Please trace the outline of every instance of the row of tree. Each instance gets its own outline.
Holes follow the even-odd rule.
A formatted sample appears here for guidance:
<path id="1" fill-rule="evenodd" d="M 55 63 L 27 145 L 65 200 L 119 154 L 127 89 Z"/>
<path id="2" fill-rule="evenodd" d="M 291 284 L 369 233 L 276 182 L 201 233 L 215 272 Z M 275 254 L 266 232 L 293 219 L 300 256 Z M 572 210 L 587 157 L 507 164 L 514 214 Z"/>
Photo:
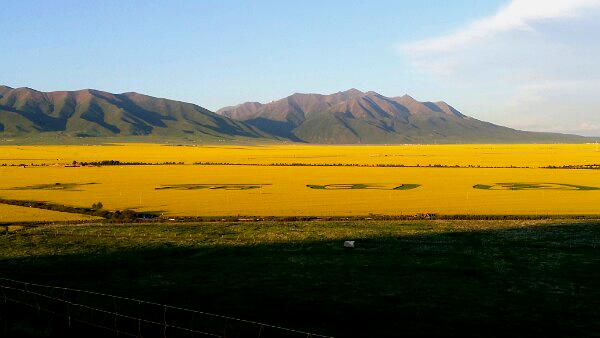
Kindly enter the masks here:
<path id="1" fill-rule="evenodd" d="M 103 202 L 95 202 L 90 208 L 82 207 L 76 207 L 40 201 L 17 200 L 5 199 L 0 199 L 0 203 L 3 204 L 49 210 L 69 213 L 82 214 L 101 217 L 110 220 L 118 222 L 132 222 L 141 219 L 147 219 L 156 218 L 156 215 L 145 213 L 140 213 L 129 209 L 112 211 L 104 209 Z"/>

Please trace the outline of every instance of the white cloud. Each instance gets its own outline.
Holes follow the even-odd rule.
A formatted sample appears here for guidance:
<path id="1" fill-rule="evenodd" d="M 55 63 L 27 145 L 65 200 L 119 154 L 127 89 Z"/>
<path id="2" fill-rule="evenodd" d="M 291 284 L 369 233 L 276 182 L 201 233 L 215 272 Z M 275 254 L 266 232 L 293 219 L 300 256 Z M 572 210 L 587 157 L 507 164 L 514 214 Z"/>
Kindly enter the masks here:
<path id="1" fill-rule="evenodd" d="M 596 134 L 600 133 L 600 123 L 596 124 L 584 122 L 579 125 L 578 128 L 579 129 L 583 131 L 593 133 L 591 134 Z"/>
<path id="2" fill-rule="evenodd" d="M 402 51 L 413 53 L 441 52 L 463 47 L 479 40 L 487 38 L 499 33 L 515 30 L 531 29 L 530 24 L 537 21 L 573 17 L 577 16 L 587 7 L 600 7 L 600 1 L 596 0 L 513 0 L 511 3 L 492 16 L 481 19 L 451 34 L 406 44 L 399 46 Z"/>
<path id="3" fill-rule="evenodd" d="M 506 102 L 506 107 L 516 109 L 522 109 L 525 107 L 530 107 L 535 104 L 547 104 L 545 103 L 560 101 L 566 97 L 573 99 L 579 98 L 580 103 L 572 102 L 569 103 L 580 108 L 578 104 L 586 104 L 588 96 L 595 97 L 598 88 L 600 88 L 600 81 L 574 80 L 572 81 L 549 81 L 534 83 L 529 83 L 517 86 L 515 92 Z"/>
<path id="4" fill-rule="evenodd" d="M 600 136 L 600 131 L 596 128 L 600 123 L 600 67 L 598 60 L 600 55 L 600 0 L 513 0 L 495 14 L 467 25 L 453 33 L 415 42 L 401 44 L 399 50 L 409 66 L 420 76 L 438 87 L 445 97 L 454 97 L 453 104 L 467 114 L 483 120 L 516 128 L 543 131 L 556 131 Z"/>
<path id="5" fill-rule="evenodd" d="M 506 123 L 515 128 L 528 130 L 570 133 L 592 136 L 600 135 L 600 99 L 597 94 L 600 84 L 600 80 L 577 80 L 575 81 L 551 81 L 525 84 L 516 87 L 513 94 L 509 96 L 496 107 L 495 111 L 497 115 L 504 114 Z"/>

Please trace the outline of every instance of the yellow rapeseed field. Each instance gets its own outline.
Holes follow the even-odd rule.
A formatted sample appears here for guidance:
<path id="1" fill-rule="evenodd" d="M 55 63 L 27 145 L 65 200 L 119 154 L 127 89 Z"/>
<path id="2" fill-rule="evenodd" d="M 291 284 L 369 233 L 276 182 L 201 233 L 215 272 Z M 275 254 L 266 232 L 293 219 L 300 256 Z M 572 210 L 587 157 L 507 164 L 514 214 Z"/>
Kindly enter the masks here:
<path id="1" fill-rule="evenodd" d="M 53 211 L 17 206 L 0 204 L 0 223 L 21 222 L 50 221 L 77 221 L 84 220 L 99 219 L 98 217 Z"/>
<path id="2" fill-rule="evenodd" d="M 91 161 L 112 160 L 154 163 L 171 161 L 189 163 L 202 162 L 251 163 L 261 164 L 280 163 L 340 164 L 383 164 L 422 165 L 499 166 L 504 167 L 511 166 L 530 167 L 593 164 L 600 164 L 600 144 L 495 145 L 423 145 L 327 146 L 294 144 L 290 145 L 234 146 L 183 146 L 148 144 L 116 144 L 97 146 L 0 146 L 0 164 L 61 164 L 76 161 Z"/>
<path id="3" fill-rule="evenodd" d="M 566 169 L 541 169 L 537 167 L 549 165 L 600 164 L 600 154 L 594 145 L 477 145 L 415 146 L 311 146 L 306 145 L 241 147 L 229 146 L 186 147 L 134 144 L 107 146 L 52 146 L 2 147 L 1 161 L 15 164 L 26 160 L 39 163 L 110 160 L 152 162 L 164 161 L 250 163 L 336 163 L 425 165 L 429 164 L 499 166 L 527 166 L 532 168 L 483 168 L 349 167 L 179 165 L 80 167 L 47 166 L 35 167 L 0 167 L 0 197 L 9 199 L 42 200 L 76 206 L 89 206 L 100 201 L 105 208 L 113 210 L 129 208 L 139 211 L 153 211 L 166 215 L 188 216 L 253 215 L 260 216 L 333 215 L 337 216 L 379 214 L 395 215 L 421 213 L 460 214 L 600 214 L 600 188 L 600 170 Z"/>

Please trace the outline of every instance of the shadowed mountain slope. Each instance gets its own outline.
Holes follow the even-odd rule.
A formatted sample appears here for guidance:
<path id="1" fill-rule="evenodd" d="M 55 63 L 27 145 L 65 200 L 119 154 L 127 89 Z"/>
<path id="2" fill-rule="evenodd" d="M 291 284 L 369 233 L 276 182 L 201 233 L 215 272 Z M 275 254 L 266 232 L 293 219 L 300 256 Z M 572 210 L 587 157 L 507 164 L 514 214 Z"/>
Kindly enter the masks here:
<path id="1" fill-rule="evenodd" d="M 59 133 L 66 136 L 86 137 L 136 136 L 151 135 L 161 137 L 174 137 L 183 136 L 208 139 L 247 137 L 252 138 L 264 138 L 270 136 L 252 126 L 213 113 L 197 105 L 133 93 L 114 94 L 90 89 L 75 91 L 42 92 L 27 88 L 13 88 L 0 86 L 0 136 L 18 137 L 46 133 Z"/>
<path id="2" fill-rule="evenodd" d="M 364 93 L 356 89 L 350 90 L 329 95 L 296 93 L 286 98 L 266 104 L 251 102 L 218 110 L 218 114 L 245 122 L 271 134 L 313 143 L 452 143 L 497 142 L 517 143 L 524 142 L 585 142 L 588 138 L 572 135 L 520 131 L 485 122 L 466 116 L 444 102 L 420 102 L 407 95 L 399 97 L 387 97 L 371 91 Z"/>

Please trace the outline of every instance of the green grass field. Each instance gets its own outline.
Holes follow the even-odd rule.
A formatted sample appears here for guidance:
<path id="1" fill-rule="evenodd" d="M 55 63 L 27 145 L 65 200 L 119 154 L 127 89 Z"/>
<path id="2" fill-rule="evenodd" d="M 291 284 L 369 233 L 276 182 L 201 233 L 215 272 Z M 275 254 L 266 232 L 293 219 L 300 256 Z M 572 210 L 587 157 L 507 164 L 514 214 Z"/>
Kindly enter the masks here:
<path id="1" fill-rule="evenodd" d="M 600 332 L 597 310 L 600 305 L 600 220 L 547 220 L 543 221 L 413 221 L 201 223 L 193 224 L 55 225 L 12 231 L 0 237 L 0 270 L 5 277 L 110 293 L 269 323 L 339 337 L 450 336 L 592 336 Z M 4 331 L 10 337 L 55 337 L 59 334 L 51 329 L 56 322 L 31 323 L 8 318 Z M 343 240 L 356 240 L 356 249 L 344 249 Z M 81 332 L 72 332 L 73 336 L 82 336 Z M 99 331 L 97 337 L 107 335 Z"/>

